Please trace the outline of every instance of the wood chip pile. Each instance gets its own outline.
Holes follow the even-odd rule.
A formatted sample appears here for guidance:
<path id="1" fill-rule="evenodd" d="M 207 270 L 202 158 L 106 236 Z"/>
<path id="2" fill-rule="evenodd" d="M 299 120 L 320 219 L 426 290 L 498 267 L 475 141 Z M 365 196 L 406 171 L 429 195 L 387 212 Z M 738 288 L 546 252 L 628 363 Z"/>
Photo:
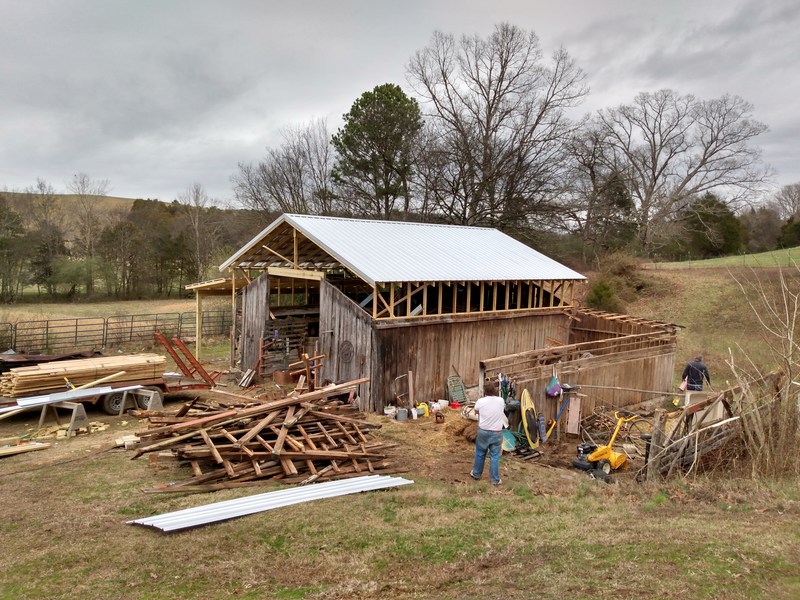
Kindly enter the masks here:
<path id="1" fill-rule="evenodd" d="M 269 400 L 226 394 L 225 399 L 233 398 L 242 405 L 230 408 L 230 403 L 204 407 L 203 417 L 189 412 L 202 407 L 197 402 L 186 405 L 174 415 L 149 415 L 151 426 L 136 432 L 141 440 L 135 447 L 136 458 L 146 453 L 170 451 L 175 459 L 189 462 L 195 475 L 182 481 L 142 490 L 147 493 L 205 491 L 262 484 L 279 479 L 283 483 L 302 484 L 374 474 L 405 472 L 387 461 L 392 444 L 381 444 L 369 432 L 381 426 L 365 421 L 362 413 L 334 398 L 348 392 L 369 378 L 355 381 L 285 398 Z M 165 426 L 164 419 L 181 419 Z"/>
<path id="2" fill-rule="evenodd" d="M 166 358 L 156 354 L 138 354 L 107 357 L 99 357 L 49 363 L 11 369 L 0 377 L 0 394 L 7 397 L 15 397 L 32 396 L 55 391 L 67 391 L 65 377 L 76 387 L 93 382 L 124 370 L 125 374 L 113 380 L 114 385 L 128 382 L 133 383 L 149 380 L 157 380 L 162 378 L 166 367 Z"/>

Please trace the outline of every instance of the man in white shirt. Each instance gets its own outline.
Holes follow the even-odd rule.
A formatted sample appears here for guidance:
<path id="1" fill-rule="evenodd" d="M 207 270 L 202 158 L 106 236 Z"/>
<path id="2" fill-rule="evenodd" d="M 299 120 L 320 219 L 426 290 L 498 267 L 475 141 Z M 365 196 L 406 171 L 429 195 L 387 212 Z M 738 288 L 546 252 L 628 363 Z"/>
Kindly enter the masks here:
<path id="1" fill-rule="evenodd" d="M 499 474 L 499 461 L 502 450 L 502 432 L 505 401 L 499 396 L 485 396 L 478 400 L 474 408 L 475 413 L 479 416 L 478 431 L 476 438 L 476 447 L 474 465 L 470 475 L 477 480 L 481 478 L 484 468 L 487 452 L 490 458 L 490 478 L 493 485 L 499 485 L 501 481 Z"/>

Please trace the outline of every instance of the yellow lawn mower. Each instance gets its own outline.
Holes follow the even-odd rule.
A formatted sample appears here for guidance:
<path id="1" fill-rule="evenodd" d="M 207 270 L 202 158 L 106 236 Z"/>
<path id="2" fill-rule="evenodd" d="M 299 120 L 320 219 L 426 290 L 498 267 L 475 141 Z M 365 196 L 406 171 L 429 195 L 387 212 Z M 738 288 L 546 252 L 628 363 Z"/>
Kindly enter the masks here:
<path id="1" fill-rule="evenodd" d="M 583 443 L 578 446 L 578 458 L 573 461 L 573 466 L 580 469 L 588 471 L 595 469 L 602 471 L 605 475 L 609 475 L 613 471 L 621 469 L 627 469 L 627 458 L 625 454 L 614 451 L 612 447 L 619 431 L 623 424 L 638 418 L 635 414 L 629 417 L 621 417 L 618 411 L 614 413 L 617 420 L 617 425 L 608 443 L 602 446 L 597 446 L 590 444 Z"/>

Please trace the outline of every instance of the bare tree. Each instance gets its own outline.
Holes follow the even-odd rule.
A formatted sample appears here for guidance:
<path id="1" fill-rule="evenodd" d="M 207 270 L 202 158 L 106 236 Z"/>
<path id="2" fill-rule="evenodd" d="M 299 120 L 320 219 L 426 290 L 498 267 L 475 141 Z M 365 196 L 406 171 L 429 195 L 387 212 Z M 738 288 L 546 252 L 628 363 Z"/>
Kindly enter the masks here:
<path id="1" fill-rule="evenodd" d="M 210 265 L 212 255 L 216 247 L 218 232 L 217 226 L 213 219 L 209 217 L 209 211 L 213 209 L 213 203 L 201 183 L 195 182 L 179 195 L 177 199 L 182 206 L 190 224 L 190 232 L 193 249 L 192 256 L 197 278 L 203 279 Z"/>
<path id="2" fill-rule="evenodd" d="M 800 216 L 800 182 L 782 186 L 774 198 L 774 204 L 778 210 L 781 220 L 786 220 L 790 217 L 794 217 L 796 221 Z"/>
<path id="3" fill-rule="evenodd" d="M 333 165 L 333 153 L 326 121 L 322 119 L 315 119 L 307 124 L 281 131 L 284 141 L 279 148 L 267 148 L 267 156 L 256 165 L 249 163 L 239 163 L 239 172 L 231 177 L 236 198 L 246 207 L 266 213 L 269 219 L 274 212 L 309 214 L 330 214 L 334 212 L 336 198 L 332 190 L 331 170 Z"/>
<path id="4" fill-rule="evenodd" d="M 96 252 L 95 248 L 102 228 L 97 212 L 97 205 L 101 198 L 106 195 L 110 189 L 110 180 L 92 180 L 88 174 L 82 172 L 73 176 L 72 180 L 66 183 L 67 189 L 76 197 L 77 213 L 74 217 L 78 227 L 78 233 L 75 246 L 81 256 L 85 259 L 86 271 L 86 294 L 92 294 L 94 287 L 94 264 Z"/>
<path id="5" fill-rule="evenodd" d="M 724 190 L 730 202 L 745 198 L 760 188 L 771 176 L 771 169 L 761 166 L 761 150 L 750 145 L 751 140 L 767 130 L 767 126 L 751 118 L 753 106 L 739 97 L 727 95 L 711 100 L 700 100 L 690 95 L 683 96 L 672 90 L 663 90 L 653 93 L 640 93 L 631 104 L 598 111 L 598 118 L 604 129 L 609 143 L 617 155 L 616 160 L 629 163 L 629 184 L 634 201 L 639 243 L 646 252 L 652 249 L 660 226 L 685 209 L 692 199 L 714 190 Z"/>
<path id="6" fill-rule="evenodd" d="M 535 218 L 545 210 L 560 189 L 564 176 L 564 143 L 574 125 L 566 116 L 566 110 L 579 104 L 587 93 L 582 72 L 563 48 L 557 50 L 547 65 L 543 60 L 539 40 L 535 34 L 506 23 L 497 26 L 487 40 L 477 36 L 463 36 L 457 43 L 452 35 L 436 31 L 429 45 L 416 53 L 407 67 L 407 77 L 414 90 L 423 100 L 431 131 L 427 134 L 426 163 L 419 167 L 429 201 L 451 222 L 472 225 L 493 225 L 503 228 Z"/>

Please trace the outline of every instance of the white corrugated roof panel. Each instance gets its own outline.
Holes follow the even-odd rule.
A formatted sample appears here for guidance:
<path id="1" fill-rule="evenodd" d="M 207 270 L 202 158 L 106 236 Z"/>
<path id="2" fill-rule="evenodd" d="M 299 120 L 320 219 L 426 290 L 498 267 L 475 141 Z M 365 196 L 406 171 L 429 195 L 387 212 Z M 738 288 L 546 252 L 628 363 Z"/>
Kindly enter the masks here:
<path id="1" fill-rule="evenodd" d="M 586 279 L 582 275 L 495 229 L 407 222 L 365 220 L 289 214 L 282 216 L 222 265 L 220 269 L 226 268 L 283 222 L 289 223 L 367 282 L 443 281 L 558 280 Z"/>

